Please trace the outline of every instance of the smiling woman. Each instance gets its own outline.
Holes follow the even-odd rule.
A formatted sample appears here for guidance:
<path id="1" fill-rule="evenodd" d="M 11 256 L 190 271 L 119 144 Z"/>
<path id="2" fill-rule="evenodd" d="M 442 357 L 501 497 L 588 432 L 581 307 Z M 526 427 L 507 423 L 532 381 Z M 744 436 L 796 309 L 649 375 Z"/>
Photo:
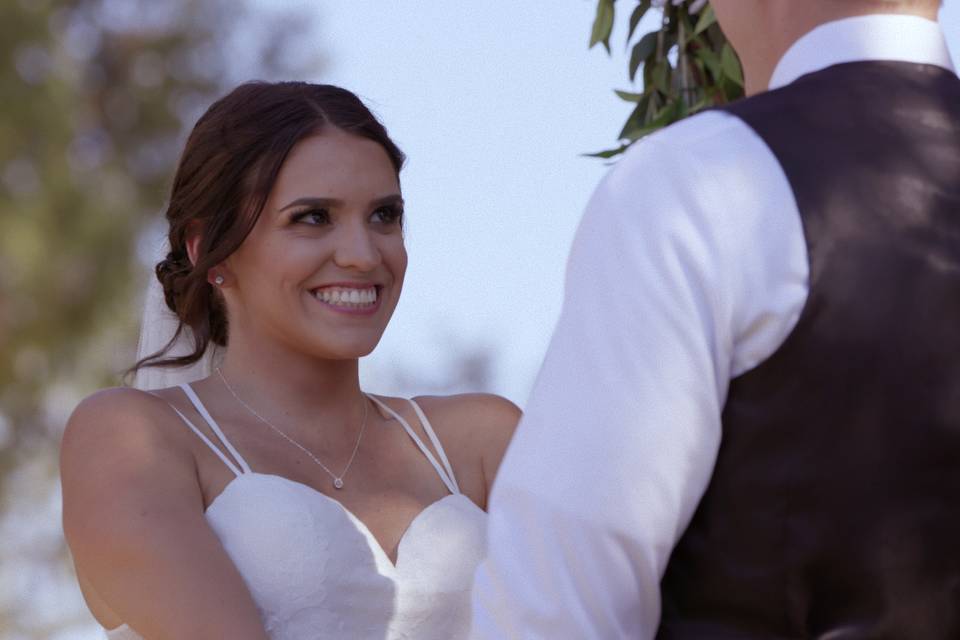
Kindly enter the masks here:
<path id="1" fill-rule="evenodd" d="M 219 267 L 210 269 L 225 280 L 218 288 L 228 307 L 241 307 L 251 312 L 232 314 L 231 333 L 247 345 L 252 337 L 267 332 L 291 347 L 322 358 L 357 358 L 369 354 L 378 342 L 399 299 L 407 262 L 402 233 L 402 203 L 395 162 L 378 142 L 331 127 L 321 133 L 304 138 L 290 152 L 256 223 L 243 243 Z M 187 249 L 195 263 L 203 238 L 198 234 L 187 239 Z"/>
<path id="2" fill-rule="evenodd" d="M 135 367 L 191 364 L 203 356 L 210 342 L 225 346 L 227 337 L 223 299 L 212 290 L 208 271 L 239 249 L 265 212 L 282 202 L 285 209 L 296 206 L 296 214 L 303 217 L 316 211 L 329 213 L 330 205 L 343 203 L 302 192 L 316 176 L 343 180 L 347 167 L 340 165 L 339 154 L 368 140 L 366 157 L 350 156 L 357 164 L 346 180 L 358 190 L 357 182 L 375 175 L 381 179 L 394 205 L 399 197 L 399 174 L 405 159 L 386 131 L 354 94 L 338 87 L 300 83 L 248 83 L 214 104 L 195 125 L 175 179 L 168 211 L 170 253 L 156 268 L 168 305 L 181 320 L 180 330 L 191 329 L 196 348 L 187 355 L 163 359 L 164 352 L 147 356 Z M 305 157 L 302 161 L 290 162 L 275 194 L 272 190 L 290 154 Z M 309 153 L 318 144 L 320 153 Z M 362 163 L 372 158 L 370 167 Z"/>
<path id="3" fill-rule="evenodd" d="M 411 399 L 376 397 L 360 389 L 357 361 L 376 347 L 399 300 L 407 265 L 399 175 L 404 158 L 381 125 L 352 93 L 338 87 L 300 83 L 241 85 L 210 108 L 190 135 L 174 181 L 168 212 L 170 252 L 155 270 L 168 306 L 180 323 L 168 347 L 139 361 L 133 369 L 177 367 L 204 359 L 215 344 L 223 348 L 222 363 L 209 376 L 177 386 L 145 391 L 124 388 L 101 391 L 79 404 L 66 427 L 61 453 L 65 532 L 88 606 L 113 639 L 162 638 L 304 639 L 309 638 L 464 638 L 468 632 L 471 579 L 483 553 L 487 494 L 520 412 L 497 396 L 479 394 Z M 180 356 L 169 350 L 187 336 L 193 348 Z"/>

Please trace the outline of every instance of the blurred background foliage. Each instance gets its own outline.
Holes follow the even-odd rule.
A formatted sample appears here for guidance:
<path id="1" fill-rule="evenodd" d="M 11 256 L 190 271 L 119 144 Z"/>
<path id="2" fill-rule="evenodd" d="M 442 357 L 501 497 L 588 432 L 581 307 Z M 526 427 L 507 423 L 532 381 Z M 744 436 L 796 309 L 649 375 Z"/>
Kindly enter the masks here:
<path id="1" fill-rule="evenodd" d="M 602 158 L 612 158 L 622 153 L 639 139 L 685 117 L 714 106 L 725 104 L 744 96 L 744 81 L 740 62 L 719 27 L 712 7 L 703 0 L 633 0 L 625 47 L 631 51 L 628 67 L 629 80 L 633 83 L 639 71 L 642 76 L 644 89 L 640 92 L 616 90 L 618 97 L 636 105 L 618 135 L 619 146 L 590 155 Z M 610 52 L 610 41 L 617 12 L 616 0 L 598 0 L 596 16 L 591 30 L 590 47 L 601 44 Z M 659 28 L 641 35 L 636 30 L 644 16 L 651 10 L 662 12 Z"/>
<path id="2" fill-rule="evenodd" d="M 138 305 L 148 269 L 138 256 L 148 255 L 186 131 L 210 101 L 240 80 L 315 76 L 324 64 L 309 15 L 284 13 L 236 0 L 4 0 L 0 5 L 0 95 L 4 101 L 0 131 L 0 530 L 0 638 L 57 638 L 86 614 L 56 604 L 76 602 L 75 589 L 60 532 L 57 449 L 64 422 L 79 398 L 97 388 L 118 384 L 117 373 L 131 364 L 136 344 Z"/>

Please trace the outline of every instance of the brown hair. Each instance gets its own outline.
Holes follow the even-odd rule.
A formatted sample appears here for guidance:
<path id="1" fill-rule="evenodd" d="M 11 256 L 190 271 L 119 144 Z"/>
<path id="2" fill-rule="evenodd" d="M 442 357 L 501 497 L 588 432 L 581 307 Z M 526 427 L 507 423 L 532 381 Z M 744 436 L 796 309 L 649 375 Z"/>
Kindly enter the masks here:
<path id="1" fill-rule="evenodd" d="M 298 82 L 247 82 L 212 104 L 194 127 L 186 143 L 174 180 L 166 213 L 171 248 L 165 259 L 156 265 L 155 273 L 163 288 L 166 304 L 180 319 L 174 338 L 160 351 L 140 359 L 127 373 L 134 373 L 142 367 L 187 366 L 202 358 L 210 343 L 225 347 L 228 339 L 228 323 L 222 299 L 207 280 L 207 271 L 227 258 L 241 245 L 256 223 L 287 155 L 299 141 L 330 126 L 377 142 L 385 149 L 398 175 L 405 158 L 382 125 L 354 94 L 339 87 Z M 194 339 L 193 352 L 182 356 L 165 356 L 188 326 Z M 195 233 L 201 234 L 195 264 L 191 264 L 187 251 L 187 238 Z"/>

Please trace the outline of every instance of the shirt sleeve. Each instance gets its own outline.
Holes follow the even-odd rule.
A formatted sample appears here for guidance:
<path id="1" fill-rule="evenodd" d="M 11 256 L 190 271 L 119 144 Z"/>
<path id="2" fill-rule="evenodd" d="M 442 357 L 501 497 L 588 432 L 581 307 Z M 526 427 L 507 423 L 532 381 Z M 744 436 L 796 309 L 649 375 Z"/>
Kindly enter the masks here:
<path id="1" fill-rule="evenodd" d="M 523 419 L 503 463 L 490 502 L 488 557 L 478 571 L 474 597 L 474 637 L 488 640 L 510 638 L 654 638 L 660 617 L 659 583 L 672 550 L 690 520 L 711 476 L 720 443 L 720 417 L 732 371 L 745 359 L 755 364 L 778 348 L 795 321 L 805 297 L 805 249 L 792 195 L 780 169 L 761 145 L 751 158 L 761 157 L 762 170 L 772 174 L 776 194 L 762 193 L 770 184 L 757 189 L 732 190 L 718 174 L 662 136 L 637 144 L 598 187 L 579 226 L 568 264 L 565 299 L 559 322 Z M 718 162 L 737 160 L 723 144 L 718 144 Z M 772 234 L 774 241 L 751 248 L 758 237 Z M 766 217 L 772 198 L 779 217 Z M 736 353 L 740 341 L 750 353 Z M 774 228 L 793 216 L 786 229 Z"/>

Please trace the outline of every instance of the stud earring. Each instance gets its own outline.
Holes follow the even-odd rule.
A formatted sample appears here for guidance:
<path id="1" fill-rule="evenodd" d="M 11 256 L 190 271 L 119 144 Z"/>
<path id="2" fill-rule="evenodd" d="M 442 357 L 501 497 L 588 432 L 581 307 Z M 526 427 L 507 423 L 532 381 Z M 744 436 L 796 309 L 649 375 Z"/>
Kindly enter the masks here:
<path id="1" fill-rule="evenodd" d="M 221 275 L 217 275 L 214 280 L 214 283 L 219 286 L 223 284 L 224 282 L 224 277 Z"/>

